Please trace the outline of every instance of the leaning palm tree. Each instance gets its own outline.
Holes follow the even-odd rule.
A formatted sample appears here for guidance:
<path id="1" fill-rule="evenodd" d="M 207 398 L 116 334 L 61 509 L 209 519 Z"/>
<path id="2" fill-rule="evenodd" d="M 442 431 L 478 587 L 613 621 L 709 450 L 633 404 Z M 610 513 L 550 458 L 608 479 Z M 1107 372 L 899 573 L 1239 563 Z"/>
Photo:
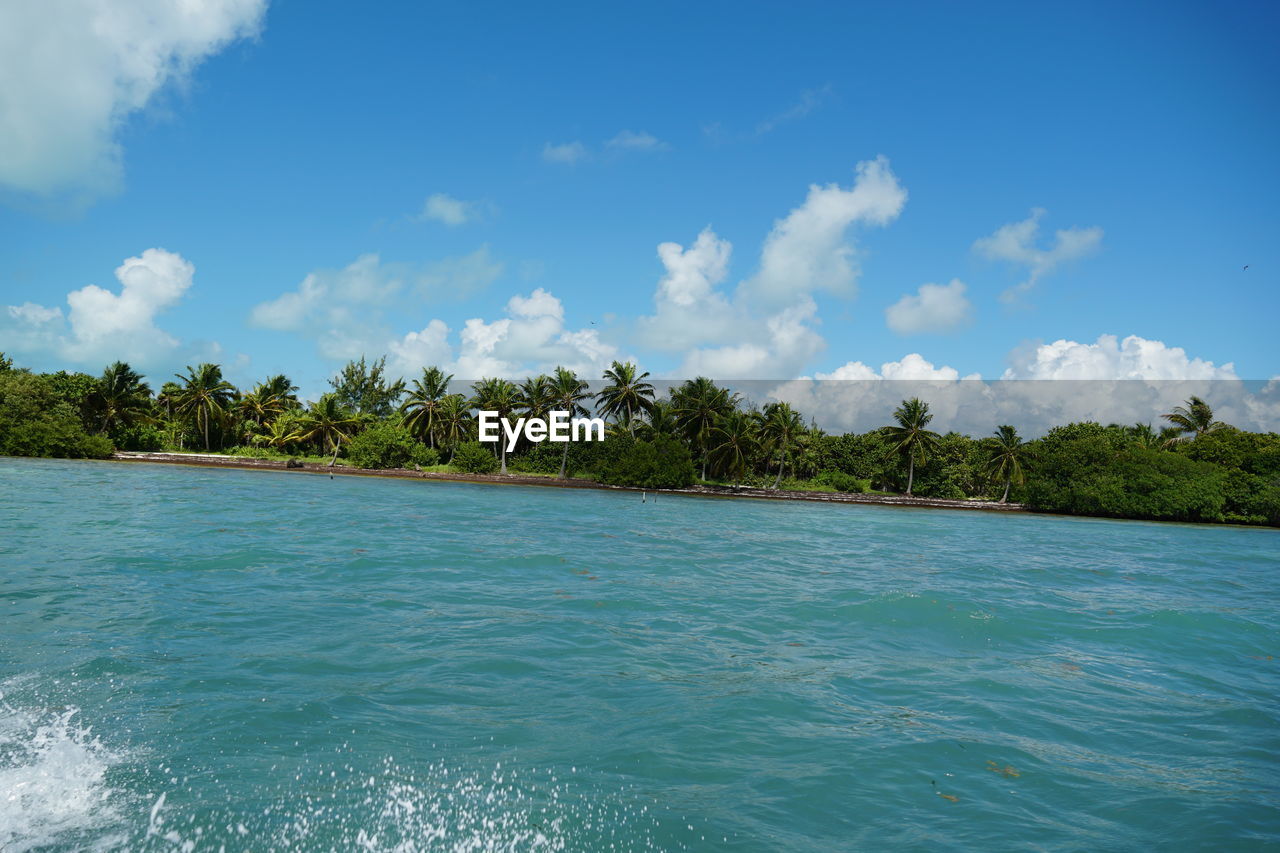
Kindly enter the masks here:
<path id="1" fill-rule="evenodd" d="M 751 458 L 759 446 L 757 419 L 744 412 L 733 410 L 717 420 L 708 433 L 710 454 L 718 469 L 726 473 L 734 482 L 735 486 L 739 484 Z"/>
<path id="2" fill-rule="evenodd" d="M 455 448 L 471 434 L 472 420 L 470 409 L 470 403 L 463 394 L 447 394 L 441 401 L 434 428 L 433 437 L 441 448 L 449 448 L 451 456 Z"/>
<path id="3" fill-rule="evenodd" d="M 716 385 L 706 376 L 687 381 L 672 393 L 673 414 L 687 440 L 700 455 L 702 460 L 701 477 L 706 479 L 709 456 L 707 445 L 710 431 L 719 419 L 734 410 L 738 402 L 738 396 Z"/>
<path id="4" fill-rule="evenodd" d="M 494 411 L 500 419 L 509 418 L 518 408 L 520 404 L 518 388 L 508 380 L 496 378 L 485 378 L 473 385 L 474 397 L 471 403 L 476 409 Z M 504 435 L 499 434 L 498 453 L 500 460 L 500 474 L 507 475 L 506 452 L 507 443 Z"/>
<path id="5" fill-rule="evenodd" d="M 194 368 L 187 366 L 187 376 L 175 374 L 183 383 L 174 400 L 174 412 L 180 417 L 189 420 L 203 436 L 205 449 L 211 450 L 209 429 L 211 424 L 220 424 L 224 422 L 231 406 L 238 394 L 233 385 L 223 379 L 220 367 L 215 364 L 203 363 Z"/>
<path id="6" fill-rule="evenodd" d="M 99 420 L 101 434 L 106 434 L 118 426 L 126 427 L 145 419 L 150 403 L 151 389 L 141 376 L 126 363 L 117 361 L 107 367 L 101 377 L 97 379 L 90 397 L 91 405 Z"/>
<path id="7" fill-rule="evenodd" d="M 649 372 L 639 373 L 638 368 L 633 362 L 622 363 L 613 360 L 611 368 L 603 372 L 603 378 L 609 382 L 596 396 L 600 412 L 606 417 L 612 417 L 615 423 L 621 422 L 627 425 L 628 432 L 634 433 L 634 417 L 652 406 L 655 392 L 653 386 L 644 380 L 649 377 Z"/>
<path id="8" fill-rule="evenodd" d="M 1011 486 L 1015 481 L 1021 484 L 1025 479 L 1023 463 L 1027 448 L 1013 425 L 1000 425 L 994 433 L 995 441 L 992 453 L 985 466 L 989 474 L 995 479 L 1004 481 L 1004 491 L 999 503 L 1007 503 Z"/>
<path id="9" fill-rule="evenodd" d="M 578 378 L 573 371 L 563 367 L 557 367 L 550 378 L 551 402 L 555 410 L 566 411 L 570 419 L 587 416 L 588 411 L 582 404 L 583 400 L 588 400 L 591 396 L 588 391 L 588 383 Z M 569 443 L 565 442 L 558 478 L 564 479 L 566 475 Z"/>
<path id="10" fill-rule="evenodd" d="M 1224 428 L 1226 424 L 1213 420 L 1213 410 L 1204 400 L 1196 396 L 1191 396 L 1184 406 L 1175 407 L 1171 412 L 1161 416 L 1167 420 L 1178 430 L 1178 434 L 1169 440 L 1169 444 L 1181 443 Z"/>
<path id="11" fill-rule="evenodd" d="M 405 414 L 404 425 L 419 440 L 426 438 L 429 447 L 435 448 L 435 426 L 443 398 L 447 396 L 449 384 L 453 377 L 445 374 L 437 366 L 424 368 L 420 378 L 413 380 L 412 387 L 406 399 L 400 406 L 400 411 Z"/>
<path id="12" fill-rule="evenodd" d="M 321 396 L 319 400 L 303 413 L 297 426 L 296 440 L 302 442 L 318 442 L 324 452 L 332 452 L 336 461 L 337 452 L 342 443 L 350 440 L 356 429 L 361 423 L 361 419 L 342 406 L 336 394 L 330 393 Z"/>
<path id="13" fill-rule="evenodd" d="M 760 426 L 760 435 L 763 443 L 771 455 L 776 456 L 778 463 L 778 472 L 773 488 L 778 489 L 782 480 L 786 466 L 797 438 L 806 431 L 803 418 L 785 402 L 767 404 L 761 415 Z"/>
<path id="14" fill-rule="evenodd" d="M 915 464 L 927 462 L 927 457 L 937 446 L 939 434 L 925 429 L 934 417 L 929 412 L 928 404 L 916 397 L 905 401 L 893 412 L 898 425 L 887 427 L 886 431 L 891 443 L 891 453 L 907 457 L 908 463 L 908 478 L 905 495 L 912 496 Z"/>

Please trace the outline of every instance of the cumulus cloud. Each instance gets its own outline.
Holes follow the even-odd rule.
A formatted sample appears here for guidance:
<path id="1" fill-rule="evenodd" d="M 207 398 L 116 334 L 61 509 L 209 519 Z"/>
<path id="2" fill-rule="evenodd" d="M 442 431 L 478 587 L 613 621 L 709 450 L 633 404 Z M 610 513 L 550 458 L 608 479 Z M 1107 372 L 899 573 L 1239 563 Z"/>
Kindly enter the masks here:
<path id="1" fill-rule="evenodd" d="M 491 376 L 517 378 L 553 370 L 557 366 L 567 367 L 584 376 L 595 377 L 617 356 L 617 349 L 600 338 L 596 330 L 571 330 L 565 326 L 563 305 L 554 295 L 539 287 L 527 295 L 513 295 L 505 307 L 506 316 L 490 321 L 479 318 L 468 319 L 459 333 L 459 344 L 455 350 L 449 342 L 449 329 L 441 320 L 434 320 L 420 332 L 412 332 L 389 344 L 389 368 L 407 376 L 415 375 L 424 366 L 437 365 L 461 379 L 473 380 Z"/>
<path id="2" fill-rule="evenodd" d="M 940 431 L 955 430 L 977 436 L 988 435 L 998 424 L 1013 424 L 1028 437 L 1039 436 L 1055 425 L 1087 420 L 1109 423 L 1163 423 L 1161 415 L 1193 395 L 1209 401 L 1219 419 L 1246 429 L 1273 430 L 1280 428 L 1280 381 L 1247 383 L 1236 377 L 1232 364 L 1217 366 L 1205 360 L 1188 356 L 1183 349 L 1134 336 L 1121 340 L 1103 335 L 1094 345 L 1063 341 L 1020 349 L 1009 355 L 1013 365 L 1000 380 L 982 380 L 978 374 L 961 375 L 954 367 L 934 365 L 916 352 L 876 368 L 855 361 L 814 377 L 779 383 L 750 383 L 750 387 L 734 386 L 757 400 L 779 399 L 790 402 L 825 428 L 836 431 L 866 431 L 890 423 L 894 408 L 904 399 L 917 396 L 929 403 L 936 418 L 931 426 Z"/>
<path id="3" fill-rule="evenodd" d="M 857 274 L 854 251 L 844 232 L 854 223 L 885 224 L 896 218 L 907 198 L 884 157 L 858 164 L 856 181 L 851 188 L 811 186 L 805 202 L 775 223 L 764 242 L 758 271 L 736 287 L 731 295 L 721 286 L 728 275 L 732 246 L 707 227 L 688 248 L 673 242 L 659 244 L 658 255 L 664 270 L 654 294 L 655 313 L 636 321 L 637 340 L 645 346 L 684 355 L 674 376 L 705 374 L 720 377 L 778 378 L 795 375 L 827 345 L 816 329 L 820 322 L 813 294 L 821 290 L 852 297 Z"/>
<path id="4" fill-rule="evenodd" d="M 634 151 L 643 152 L 669 150 L 670 145 L 647 132 L 634 132 L 630 130 L 624 130 L 605 143 L 606 149 L 617 151 Z"/>
<path id="5" fill-rule="evenodd" d="M 948 285 L 929 283 L 921 285 L 916 295 L 906 294 L 886 309 L 886 320 L 889 328 L 901 335 L 950 331 L 972 321 L 972 305 L 965 295 L 966 287 L 959 279 L 953 279 Z"/>
<path id="6" fill-rule="evenodd" d="M 1099 227 L 1073 227 L 1056 231 L 1054 241 L 1050 248 L 1044 249 L 1036 247 L 1040 220 L 1046 212 L 1043 208 L 1034 208 L 1027 220 L 1004 225 L 991 235 L 977 240 L 973 247 L 976 252 L 990 259 L 1006 261 L 1026 268 L 1028 276 L 1024 281 L 1004 291 L 999 298 L 1008 304 L 1035 287 L 1040 279 L 1062 264 L 1088 255 L 1100 246 L 1104 231 Z"/>
<path id="7" fill-rule="evenodd" d="M 27 302 L 18 306 L 7 306 L 4 328 L 6 346 L 17 352 L 50 352 L 65 360 L 81 364 L 94 364 L 120 359 L 143 365 L 152 364 L 175 351 L 181 342 L 155 325 L 157 316 L 177 304 L 192 285 L 195 267 L 179 255 L 159 248 L 152 248 L 124 261 L 114 272 L 121 289 L 116 292 L 91 284 L 67 294 L 68 311 Z"/>
<path id="8" fill-rule="evenodd" d="M 759 271 L 742 285 L 743 294 L 754 301 L 774 305 L 785 304 L 819 290 L 847 297 L 855 295 L 858 272 L 856 250 L 846 239 L 846 231 L 855 224 L 885 225 L 897 218 L 906 202 L 907 194 L 894 175 L 885 157 L 857 164 L 857 177 L 852 187 L 844 189 L 833 183 L 825 186 L 811 185 L 805 202 L 775 224 L 764 243 Z"/>
<path id="9" fill-rule="evenodd" d="M 587 149 L 579 140 L 560 144 L 545 143 L 542 152 L 543 159 L 547 162 L 568 165 L 572 165 L 584 159 L 587 155 Z"/>
<path id="10" fill-rule="evenodd" d="M 434 193 L 425 200 L 419 219 L 439 222 L 451 227 L 455 227 L 479 220 L 484 216 L 484 205 L 478 202 L 460 200 L 443 193 Z"/>
<path id="11" fill-rule="evenodd" d="M 1010 356 L 1010 365 L 1003 375 L 1005 379 L 1140 380 L 1216 380 L 1237 378 L 1232 362 L 1217 367 L 1213 362 L 1188 356 L 1184 349 L 1134 335 L 1119 339 L 1114 335 L 1101 335 L 1093 344 L 1064 340 L 1015 350 Z"/>
<path id="12" fill-rule="evenodd" d="M 166 86 L 183 83 L 198 65 L 236 39 L 253 36 L 261 26 L 266 0 L 209 0 L 179 3 L 160 0 L 108 3 L 97 0 L 44 0 L 0 4 L 0 140 L 0 188 L 41 196 L 64 194 L 86 200 L 119 187 L 123 156 L 118 137 L 127 117 L 141 110 Z"/>

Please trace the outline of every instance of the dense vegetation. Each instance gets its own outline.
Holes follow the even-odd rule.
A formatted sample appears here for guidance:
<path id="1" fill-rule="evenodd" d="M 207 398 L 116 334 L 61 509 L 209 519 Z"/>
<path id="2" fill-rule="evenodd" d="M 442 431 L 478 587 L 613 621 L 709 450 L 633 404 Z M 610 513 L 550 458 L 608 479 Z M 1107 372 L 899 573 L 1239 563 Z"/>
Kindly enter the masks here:
<path id="1" fill-rule="evenodd" d="M 1074 423 L 1054 428 L 1042 438 L 1025 442 L 1011 425 L 999 425 L 984 439 L 932 431 L 929 404 L 919 399 L 903 400 L 890 425 L 862 434 L 827 435 L 784 402 L 752 408 L 731 391 L 703 377 L 687 381 L 662 400 L 635 365 L 615 362 L 604 374 L 604 389 L 592 395 L 586 381 L 564 368 L 517 383 L 498 378 L 482 379 L 465 394 L 450 390 L 452 378 L 433 366 L 408 383 L 386 376 L 385 359 L 352 361 L 330 381 L 331 391 L 305 404 L 287 376 L 272 376 L 245 392 L 229 384 L 216 364 L 195 365 L 154 391 L 127 363 L 113 363 L 98 377 L 80 373 L 35 374 L 0 356 L 0 454 L 19 456 L 107 457 L 115 450 L 195 450 L 267 457 L 307 457 L 365 468 L 407 468 L 590 478 L 609 484 L 665 489 L 705 483 L 762 488 L 851 492 L 881 491 L 926 497 L 1019 501 L 1043 511 L 1130 518 L 1280 525 L 1280 435 L 1245 432 L 1214 420 L 1210 405 L 1195 397 L 1167 413 L 1168 426 Z M 504 445 L 478 443 L 475 412 L 483 407 L 506 416 L 545 417 L 554 409 L 605 417 L 609 430 L 603 443 L 520 443 L 509 456 Z"/>

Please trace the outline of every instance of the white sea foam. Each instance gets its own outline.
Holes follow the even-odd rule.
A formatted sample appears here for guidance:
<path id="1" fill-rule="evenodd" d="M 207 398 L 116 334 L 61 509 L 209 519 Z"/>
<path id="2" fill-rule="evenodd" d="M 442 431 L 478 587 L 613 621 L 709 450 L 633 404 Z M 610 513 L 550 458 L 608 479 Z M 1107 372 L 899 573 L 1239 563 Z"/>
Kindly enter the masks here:
<path id="1" fill-rule="evenodd" d="M 0 692 L 0 851 L 19 853 L 96 834 L 101 840 L 102 830 L 120 819 L 113 805 L 113 792 L 106 780 L 107 769 L 118 758 L 93 735 L 90 727 L 79 720 L 79 711 L 76 707 L 40 708 L 23 707 Z"/>

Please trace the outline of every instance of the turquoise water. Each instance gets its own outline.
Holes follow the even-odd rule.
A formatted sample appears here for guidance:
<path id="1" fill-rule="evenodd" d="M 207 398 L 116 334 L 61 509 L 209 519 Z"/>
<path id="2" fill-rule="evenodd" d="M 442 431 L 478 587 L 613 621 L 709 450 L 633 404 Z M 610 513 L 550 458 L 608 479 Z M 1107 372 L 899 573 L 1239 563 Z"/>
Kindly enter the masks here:
<path id="1" fill-rule="evenodd" d="M 133 464 L 0 459 L 0 850 L 827 850 L 892 846 L 940 849 L 1256 848 L 1280 844 L 1280 535 L 1276 531 L 921 510 L 667 497 L 642 503 L 638 494 L 370 479 Z"/>

